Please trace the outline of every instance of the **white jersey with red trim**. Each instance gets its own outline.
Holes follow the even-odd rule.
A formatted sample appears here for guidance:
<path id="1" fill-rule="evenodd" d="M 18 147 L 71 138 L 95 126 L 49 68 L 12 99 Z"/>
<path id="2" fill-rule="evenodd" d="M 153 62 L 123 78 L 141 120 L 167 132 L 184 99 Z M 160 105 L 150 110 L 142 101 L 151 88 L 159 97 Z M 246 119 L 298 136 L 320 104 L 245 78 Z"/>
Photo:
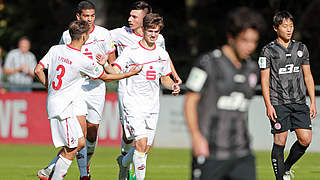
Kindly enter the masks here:
<path id="1" fill-rule="evenodd" d="M 47 54 L 41 59 L 39 63 L 46 69 L 48 69 L 48 86 L 47 109 L 48 119 L 60 117 L 62 119 L 72 116 L 72 112 L 66 112 L 67 107 L 71 104 L 74 99 L 82 94 L 83 90 L 81 88 L 85 80 L 85 76 L 88 76 L 92 78 L 96 79 L 102 76 L 104 72 L 103 67 L 94 61 L 92 61 L 78 50 L 73 48 L 68 45 L 57 45 L 51 47 Z"/>
<path id="2" fill-rule="evenodd" d="M 143 65 L 142 71 L 137 75 L 130 77 L 126 79 L 126 87 L 125 92 L 123 98 L 123 102 L 125 110 L 129 113 L 141 112 L 154 113 L 159 113 L 159 95 L 160 87 L 159 80 L 161 76 L 166 76 L 171 74 L 170 61 L 169 54 L 162 48 L 157 46 L 153 49 L 147 49 L 142 46 L 140 42 L 134 47 L 126 48 L 113 64 L 119 67 L 120 69 L 129 68 L 133 65 Z"/>
<path id="3" fill-rule="evenodd" d="M 126 47 L 130 47 L 136 45 L 141 39 L 142 41 L 143 36 L 137 34 L 133 32 L 133 31 L 130 27 L 124 26 L 122 28 L 118 28 L 111 30 L 110 31 L 114 44 L 115 45 L 117 46 L 118 55 L 122 55 L 121 54 Z M 160 33 L 156 42 L 156 45 L 165 49 L 165 41 L 162 35 Z"/>
<path id="4" fill-rule="evenodd" d="M 91 59 L 95 61 L 96 61 L 96 55 L 99 54 L 109 54 L 114 53 L 116 49 L 113 43 L 109 30 L 97 25 L 94 25 L 92 30 L 89 35 L 89 38 L 86 42 L 82 47 L 81 52 Z M 90 90 L 92 94 L 99 95 L 105 95 L 106 90 L 104 81 L 100 80 L 93 80 L 87 79 L 83 87 L 84 91 L 88 91 Z M 71 38 L 69 32 L 69 30 L 68 30 L 64 32 L 60 41 L 60 44 L 68 44 L 71 42 Z M 91 91 L 94 90 L 94 92 Z"/>
<path id="5" fill-rule="evenodd" d="M 127 47 L 131 47 L 136 46 L 138 42 L 142 40 L 143 36 L 137 34 L 133 32 L 133 31 L 130 27 L 124 26 L 122 28 L 118 28 L 111 30 L 110 31 L 114 44 L 117 48 L 118 56 L 120 56 L 125 48 Z M 123 94 L 126 88 L 125 86 L 126 84 L 126 80 L 124 79 L 120 80 L 119 79 L 118 88 L 118 92 L 120 99 L 122 96 L 122 92 Z M 160 33 L 156 41 L 156 45 L 165 49 L 165 41 L 162 35 Z M 122 70 L 125 71 L 126 71 L 126 69 Z"/>

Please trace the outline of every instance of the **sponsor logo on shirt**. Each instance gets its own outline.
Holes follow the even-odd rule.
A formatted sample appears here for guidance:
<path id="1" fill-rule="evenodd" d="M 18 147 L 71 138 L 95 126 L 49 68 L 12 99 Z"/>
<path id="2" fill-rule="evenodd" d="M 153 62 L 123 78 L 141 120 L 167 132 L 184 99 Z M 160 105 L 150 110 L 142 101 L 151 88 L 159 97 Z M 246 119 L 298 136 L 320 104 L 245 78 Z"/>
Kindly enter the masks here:
<path id="1" fill-rule="evenodd" d="M 279 69 L 279 74 L 287 74 L 297 72 L 299 72 L 300 68 L 297 66 L 292 65 L 294 64 L 289 64 L 284 67 Z"/>

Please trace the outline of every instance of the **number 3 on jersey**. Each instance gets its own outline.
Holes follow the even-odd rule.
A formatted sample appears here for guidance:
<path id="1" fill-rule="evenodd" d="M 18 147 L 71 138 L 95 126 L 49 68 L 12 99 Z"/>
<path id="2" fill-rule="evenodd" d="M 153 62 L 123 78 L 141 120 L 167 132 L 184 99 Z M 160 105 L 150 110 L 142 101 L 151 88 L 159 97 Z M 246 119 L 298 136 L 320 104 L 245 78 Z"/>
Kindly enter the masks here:
<path id="1" fill-rule="evenodd" d="M 59 65 L 56 69 L 56 71 L 60 71 L 60 75 L 59 73 L 56 78 L 58 79 L 58 82 L 56 87 L 56 82 L 54 81 L 52 82 L 52 86 L 55 91 L 56 89 L 56 91 L 60 89 L 62 85 L 62 77 L 64 76 L 65 72 L 65 67 L 63 65 Z M 61 68 L 61 72 L 60 70 Z"/>

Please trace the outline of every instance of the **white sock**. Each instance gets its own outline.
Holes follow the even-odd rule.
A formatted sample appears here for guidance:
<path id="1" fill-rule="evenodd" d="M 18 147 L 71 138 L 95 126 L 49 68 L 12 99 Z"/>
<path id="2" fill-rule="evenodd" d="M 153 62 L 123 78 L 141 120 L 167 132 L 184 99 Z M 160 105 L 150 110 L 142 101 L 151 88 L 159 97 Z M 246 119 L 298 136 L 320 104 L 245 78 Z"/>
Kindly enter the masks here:
<path id="1" fill-rule="evenodd" d="M 133 160 L 133 156 L 136 148 L 134 147 L 132 147 L 129 151 L 124 157 L 122 160 L 122 164 L 124 167 L 128 167 Z"/>
<path id="2" fill-rule="evenodd" d="M 134 152 L 133 159 L 133 161 L 135 169 L 135 172 L 136 180 L 144 180 L 146 172 L 146 157 L 147 159 L 146 153 L 137 151 L 136 149 Z"/>
<path id="3" fill-rule="evenodd" d="M 121 152 L 124 153 L 128 153 L 130 149 L 131 149 L 133 145 L 133 140 L 131 143 L 127 144 L 124 142 L 123 137 L 121 140 Z"/>
<path id="4" fill-rule="evenodd" d="M 46 168 L 46 169 L 50 169 L 51 172 L 53 168 L 54 167 L 56 162 L 59 158 L 59 155 L 62 154 L 63 150 L 62 148 L 58 153 Z"/>
<path id="5" fill-rule="evenodd" d="M 88 175 L 87 168 L 87 148 L 86 147 L 82 148 L 79 152 L 78 151 L 76 156 L 79 169 L 80 173 L 80 177 L 86 176 Z"/>
<path id="6" fill-rule="evenodd" d="M 52 176 L 51 180 L 62 180 L 63 178 L 66 174 L 72 162 L 72 160 L 69 160 L 65 158 L 61 155 L 60 155 L 58 160 L 56 162 L 55 169 Z"/>
<path id="7" fill-rule="evenodd" d="M 96 141 L 92 142 L 91 142 L 87 140 L 86 139 L 87 154 L 87 164 L 89 165 L 90 162 L 94 153 L 97 143 L 98 137 L 97 137 Z"/>

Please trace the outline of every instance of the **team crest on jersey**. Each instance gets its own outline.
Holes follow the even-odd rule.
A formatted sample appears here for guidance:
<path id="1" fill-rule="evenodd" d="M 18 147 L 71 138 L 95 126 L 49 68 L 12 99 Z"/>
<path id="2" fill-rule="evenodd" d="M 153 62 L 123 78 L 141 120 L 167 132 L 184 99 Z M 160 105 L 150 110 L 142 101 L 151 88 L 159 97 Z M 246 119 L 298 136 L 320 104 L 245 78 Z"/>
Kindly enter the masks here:
<path id="1" fill-rule="evenodd" d="M 281 124 L 280 123 L 276 123 L 274 126 L 274 127 L 276 130 L 280 130 L 281 128 Z"/>
<path id="2" fill-rule="evenodd" d="M 303 52 L 300 50 L 297 51 L 297 56 L 301 58 L 303 56 Z"/>

